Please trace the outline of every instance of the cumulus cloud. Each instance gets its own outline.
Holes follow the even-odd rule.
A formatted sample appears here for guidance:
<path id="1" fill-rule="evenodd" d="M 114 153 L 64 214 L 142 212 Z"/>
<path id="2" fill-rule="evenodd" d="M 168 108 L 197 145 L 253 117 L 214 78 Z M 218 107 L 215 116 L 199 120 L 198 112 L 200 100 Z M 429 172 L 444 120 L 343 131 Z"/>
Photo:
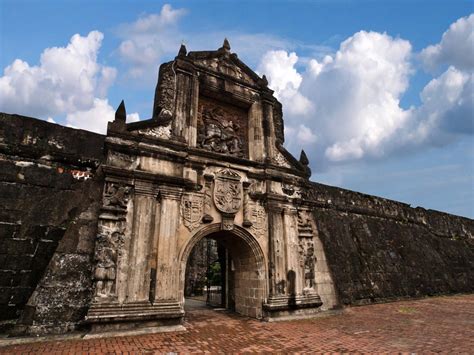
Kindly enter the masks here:
<path id="1" fill-rule="evenodd" d="M 135 22 L 119 26 L 118 33 L 122 40 L 118 48 L 118 52 L 123 61 L 127 63 L 130 67 L 128 73 L 131 78 L 140 78 L 147 77 L 152 73 L 151 78 L 155 75 L 162 56 L 173 51 L 177 53 L 178 48 L 175 40 L 181 38 L 178 33 L 176 26 L 180 18 L 186 14 L 186 9 L 173 9 L 170 4 L 165 4 L 162 8 L 159 14 L 149 14 L 138 18 Z"/>
<path id="2" fill-rule="evenodd" d="M 419 54 L 423 63 L 428 70 L 433 71 L 443 65 L 451 65 L 461 70 L 470 70 L 474 69 L 474 13 L 469 16 L 461 18 L 454 22 L 442 36 L 441 41 L 437 44 L 428 46 Z"/>
<path id="3" fill-rule="evenodd" d="M 416 130 L 414 130 L 413 140 L 420 142 L 430 142 L 437 145 L 452 141 L 458 135 L 474 133 L 474 87 L 473 72 L 468 73 L 451 66 L 443 74 L 438 77 L 431 80 L 425 87 L 421 93 L 422 104 L 416 112 L 416 117 L 418 121 L 418 125 Z"/>
<path id="4" fill-rule="evenodd" d="M 298 60 L 296 53 L 288 53 L 284 50 L 268 51 L 262 58 L 257 70 L 258 73 L 265 73 L 269 79 L 269 85 L 275 92 L 276 97 L 283 102 L 288 103 L 286 109 L 289 114 L 303 114 L 311 109 L 311 102 L 305 97 L 298 92 L 300 86 L 303 78 L 301 74 L 294 67 Z"/>
<path id="5" fill-rule="evenodd" d="M 54 47 L 45 49 L 40 57 L 39 65 L 31 65 L 21 59 L 17 59 L 4 69 L 4 74 L 0 79 L 0 111 L 9 112 L 47 119 L 48 122 L 55 123 L 63 118 L 68 126 L 94 131 L 100 133 L 105 133 L 107 126 L 107 121 L 113 120 L 115 110 L 110 106 L 106 97 L 110 86 L 114 83 L 116 76 L 116 69 L 99 63 L 97 58 L 104 36 L 100 31 L 92 31 L 86 37 L 75 33 L 66 47 Z M 130 121 L 140 120 L 137 112 L 127 116 Z"/>
<path id="6" fill-rule="evenodd" d="M 288 54 L 283 51 L 269 52 L 264 59 L 268 63 L 278 63 L 268 68 L 263 63 L 259 68 L 269 75 L 269 85 L 283 102 L 287 119 L 286 123 L 299 143 L 317 143 L 318 154 L 324 154 L 327 160 L 338 161 L 361 158 L 366 155 L 379 156 L 385 144 L 408 119 L 408 113 L 399 106 L 400 95 L 406 90 L 411 69 L 410 63 L 411 47 L 409 42 L 378 33 L 361 31 L 344 41 L 337 52 L 318 61 L 314 59 L 310 60 L 304 72 L 299 74 L 295 68 L 298 58 L 295 53 Z"/>
<path id="7" fill-rule="evenodd" d="M 115 111 L 109 104 L 107 99 L 103 99 L 95 98 L 92 107 L 86 110 L 80 110 L 70 113 L 66 117 L 66 122 L 68 126 L 76 128 L 81 128 L 100 133 L 105 133 L 106 131 L 108 121 L 113 121 L 114 117 Z"/>
<path id="8" fill-rule="evenodd" d="M 39 65 L 30 65 L 21 59 L 17 59 L 4 69 L 4 74 L 0 79 L 0 109 L 7 112 L 11 112 L 39 117 L 56 116 L 76 111 L 89 109 L 93 104 L 96 97 L 104 98 L 116 75 L 116 69 L 97 63 L 97 55 L 103 39 L 103 34 L 97 31 L 92 31 L 87 36 L 73 35 L 67 47 L 55 47 L 45 49 L 41 55 Z"/>
<path id="9" fill-rule="evenodd" d="M 268 76 L 270 86 L 284 105 L 287 144 L 291 151 L 304 146 L 316 156 L 318 169 L 328 164 L 351 162 L 361 159 L 375 159 L 399 152 L 431 145 L 439 146 L 450 143 L 462 135 L 474 133 L 474 85 L 472 59 L 473 19 L 472 15 L 455 22 L 443 36 L 440 43 L 426 48 L 420 55 L 430 67 L 448 65 L 445 72 L 429 81 L 420 94 L 421 103 L 418 107 L 402 108 L 399 101 L 407 89 L 410 77 L 414 72 L 412 63 L 414 56 L 410 42 L 381 33 L 361 31 L 343 41 L 337 51 L 320 59 L 307 59 L 303 70 L 298 70 L 299 59 L 296 53 L 285 51 L 268 51 L 257 69 Z"/>

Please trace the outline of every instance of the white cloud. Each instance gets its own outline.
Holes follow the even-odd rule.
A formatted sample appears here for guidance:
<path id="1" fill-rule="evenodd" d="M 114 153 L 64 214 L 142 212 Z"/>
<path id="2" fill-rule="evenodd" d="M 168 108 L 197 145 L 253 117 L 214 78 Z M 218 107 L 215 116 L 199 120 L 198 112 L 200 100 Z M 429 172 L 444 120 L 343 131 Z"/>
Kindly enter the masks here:
<path id="1" fill-rule="evenodd" d="M 285 109 L 290 115 L 297 115 L 307 113 L 311 108 L 311 102 L 305 97 L 298 92 L 300 86 L 303 78 L 301 74 L 294 67 L 298 60 L 297 54 L 293 52 L 289 54 L 285 50 L 268 51 L 263 57 L 256 71 L 262 75 L 265 74 L 269 79 L 269 87 L 275 91 L 275 96 L 286 106 Z M 305 127 L 307 133 L 308 128 Z M 306 138 L 309 135 L 305 134 Z"/>
<path id="2" fill-rule="evenodd" d="M 89 109 L 80 111 L 80 110 L 70 113 L 66 117 L 66 122 L 68 126 L 76 128 L 84 129 L 95 132 L 100 133 L 105 133 L 107 128 L 107 121 L 113 121 L 115 113 L 115 110 L 109 104 L 107 99 L 103 99 L 95 98 L 93 104 Z"/>
<path id="3" fill-rule="evenodd" d="M 472 72 L 469 73 L 450 66 L 443 74 L 436 78 L 431 80 L 425 87 L 421 93 L 422 104 L 416 112 L 418 124 L 417 128 L 411 138 L 415 141 L 420 142 L 426 141 L 439 145 L 454 139 L 456 135 L 463 134 L 474 134 L 474 81 Z"/>
<path id="4" fill-rule="evenodd" d="M 127 114 L 127 121 L 130 122 L 135 122 L 140 121 L 140 117 L 138 113 L 134 112 L 136 113 Z"/>
<path id="5" fill-rule="evenodd" d="M 124 40 L 119 44 L 118 52 L 123 61 L 130 65 L 128 75 L 132 78 L 139 79 L 153 77 L 154 79 L 157 72 L 157 68 L 163 55 L 172 51 L 177 54 L 178 47 L 176 42 L 180 37 L 177 31 L 176 26 L 180 18 L 186 14 L 186 9 L 173 9 L 170 4 L 165 4 L 162 8 L 159 14 L 149 14 L 140 18 L 132 23 L 119 26 L 118 34 Z"/>
<path id="6" fill-rule="evenodd" d="M 107 123 L 114 120 L 116 110 L 109 104 L 107 99 L 103 99 L 95 98 L 92 107 L 86 110 L 78 111 L 70 113 L 66 116 L 66 122 L 67 126 L 77 128 L 84 129 L 98 133 L 105 134 L 107 129 Z M 127 114 L 127 122 L 135 122 L 140 120 L 139 113 L 133 113 Z"/>
<path id="7" fill-rule="evenodd" d="M 437 69 L 440 65 L 451 65 L 462 70 L 470 70 L 474 69 L 474 13 L 469 16 L 461 18 L 454 22 L 443 35 L 440 43 L 429 46 L 422 51 L 420 55 L 422 61 L 427 69 L 432 71 Z"/>
<path id="8" fill-rule="evenodd" d="M 113 83 L 116 73 L 114 68 L 103 66 L 97 62 L 97 56 L 104 35 L 97 31 L 92 31 L 85 38 L 77 34 L 71 37 L 69 44 L 65 47 L 54 47 L 45 49 L 41 56 L 39 65 L 31 66 L 26 62 L 18 59 L 4 69 L 4 76 L 0 77 L 0 109 L 3 111 L 36 116 L 36 117 L 55 116 L 78 110 L 88 109 L 93 103 L 95 97 L 104 97 L 109 86 Z"/>
<path id="9" fill-rule="evenodd" d="M 298 58 L 295 53 L 289 55 L 283 51 L 270 52 L 263 59 L 270 64 L 262 64 L 259 68 L 267 70 L 270 85 L 283 102 L 286 116 L 286 124 L 292 128 L 298 143 L 317 143 L 319 150 L 318 154 L 324 154 L 329 161 L 339 161 L 357 159 L 367 156 L 379 156 L 385 145 L 405 123 L 409 116 L 399 105 L 400 96 L 406 90 L 411 69 L 410 63 L 411 47 L 409 42 L 378 33 L 361 31 L 344 41 L 334 55 L 325 57 L 319 62 L 314 59 L 309 61 L 305 72 L 299 74 L 295 68 Z M 304 129 L 300 126 L 303 119 Z"/>
<path id="10" fill-rule="evenodd" d="M 444 35 L 440 43 L 428 48 L 436 48 L 437 54 L 428 58 L 429 49 L 423 50 L 425 60 L 431 60 L 431 64 L 448 64 L 448 69 L 441 75 L 431 80 L 420 93 L 421 106 L 405 109 L 400 106 L 400 99 L 407 89 L 413 71 L 411 62 L 413 58 L 411 44 L 406 40 L 392 37 L 384 33 L 360 31 L 342 42 L 339 49 L 333 54 L 324 56 L 320 61 L 313 58 L 305 61 L 306 70 L 297 71 L 299 59 L 297 54 L 284 51 L 269 51 L 263 58 L 258 70 L 267 74 L 270 87 L 274 89 L 277 97 L 282 101 L 285 115 L 285 129 L 288 148 L 295 151 L 303 145 L 318 159 L 316 166 L 321 167 L 331 164 L 383 157 L 401 151 L 405 151 L 427 145 L 446 145 L 462 134 L 474 134 L 474 80 L 471 63 L 473 56 L 468 55 L 472 48 L 473 29 L 471 24 L 474 19 L 472 15 L 455 22 Z"/>
<path id="11" fill-rule="evenodd" d="M 232 30 L 198 32 L 200 31 L 186 32 L 181 31 L 178 24 L 188 10 L 180 8 L 175 9 L 166 3 L 158 14 L 146 14 L 135 21 L 118 26 L 117 34 L 122 40 L 117 50 L 122 61 L 128 65 L 126 76 L 134 82 L 149 85 L 156 80 L 159 65 L 164 61 L 172 58 L 177 55 L 181 43 L 184 42 L 188 50 L 196 50 L 217 49 L 222 45 L 224 38 L 228 38 L 232 47 L 232 51 L 238 53 L 248 65 L 256 65 L 260 59 L 267 51 L 277 49 L 287 49 L 307 47 L 316 53 L 329 51 L 326 46 L 307 46 L 296 41 L 292 41 L 266 33 L 245 33 Z"/>

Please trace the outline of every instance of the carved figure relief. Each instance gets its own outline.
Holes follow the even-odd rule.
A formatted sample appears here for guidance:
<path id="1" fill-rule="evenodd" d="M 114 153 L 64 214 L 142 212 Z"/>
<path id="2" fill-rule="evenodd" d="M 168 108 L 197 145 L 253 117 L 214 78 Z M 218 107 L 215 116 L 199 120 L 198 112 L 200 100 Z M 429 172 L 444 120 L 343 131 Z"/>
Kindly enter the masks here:
<path id="1" fill-rule="evenodd" d="M 232 170 L 230 169 L 224 169 L 219 172 L 215 180 L 214 192 L 213 199 L 214 197 L 214 202 L 218 210 L 226 214 L 234 214 L 238 212 L 242 203 L 242 185 L 240 181 L 240 175 Z"/>
<path id="2" fill-rule="evenodd" d="M 314 244 L 312 240 L 307 240 L 300 243 L 300 247 L 301 265 L 303 270 L 304 280 L 304 293 L 309 293 L 314 290 L 315 266 L 316 258 L 314 254 Z"/>
<path id="3" fill-rule="evenodd" d="M 298 228 L 299 244 L 300 262 L 304 277 L 304 287 L 303 292 L 306 294 L 314 292 L 315 278 L 315 269 L 316 259 L 314 251 L 313 232 L 313 226 L 311 216 L 309 212 L 304 210 L 299 210 L 297 214 L 298 218 Z"/>
<path id="4" fill-rule="evenodd" d="M 184 224 L 189 231 L 191 231 L 199 226 L 202 220 L 203 210 L 203 206 L 204 202 L 201 196 L 192 194 L 182 196 L 181 212 L 184 222 Z"/>
<path id="5" fill-rule="evenodd" d="M 103 201 L 102 212 L 99 217 L 98 228 L 94 258 L 96 263 L 94 272 L 95 288 L 95 298 L 108 300 L 116 298 L 116 292 L 115 287 L 116 283 L 117 265 L 124 244 L 125 216 L 127 212 L 127 206 L 131 195 L 132 187 L 122 183 L 114 182 L 106 182 L 103 194 Z"/>
<path id="6" fill-rule="evenodd" d="M 111 207 L 119 209 L 126 209 L 130 196 L 131 187 L 122 184 L 114 183 L 108 183 L 105 188 L 104 192 L 103 201 L 103 207 Z"/>
<path id="7" fill-rule="evenodd" d="M 233 106 L 200 96 L 198 116 L 198 146 L 207 150 L 219 153 L 228 154 L 235 156 L 242 157 L 246 155 L 246 149 L 245 147 L 247 131 L 247 114 L 244 110 Z"/>
<path id="8" fill-rule="evenodd" d="M 113 231 L 107 230 L 100 226 L 99 228 L 101 233 L 97 237 L 95 255 L 96 266 L 94 276 L 96 283 L 95 292 L 95 296 L 101 298 L 113 296 L 115 295 L 115 285 L 117 261 L 117 250 L 122 247 L 124 237 L 122 231 Z"/>

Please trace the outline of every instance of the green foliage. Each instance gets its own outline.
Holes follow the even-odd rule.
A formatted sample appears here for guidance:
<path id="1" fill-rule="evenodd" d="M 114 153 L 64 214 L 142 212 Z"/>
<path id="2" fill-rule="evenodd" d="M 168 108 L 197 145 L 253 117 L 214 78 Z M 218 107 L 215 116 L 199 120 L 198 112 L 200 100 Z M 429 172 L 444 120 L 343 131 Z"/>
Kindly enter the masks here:
<path id="1" fill-rule="evenodd" d="M 209 273 L 208 277 L 209 277 L 210 284 L 213 286 L 216 286 L 221 285 L 221 266 L 219 262 L 215 262 L 210 265 Z"/>

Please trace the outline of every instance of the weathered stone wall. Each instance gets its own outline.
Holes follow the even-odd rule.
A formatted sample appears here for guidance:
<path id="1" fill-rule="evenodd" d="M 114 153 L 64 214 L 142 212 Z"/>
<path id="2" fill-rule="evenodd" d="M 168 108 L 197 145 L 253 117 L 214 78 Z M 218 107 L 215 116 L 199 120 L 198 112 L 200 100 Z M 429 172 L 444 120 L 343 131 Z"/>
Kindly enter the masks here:
<path id="1" fill-rule="evenodd" d="M 103 158 L 103 136 L 89 132 L 72 129 L 30 118 L 2 113 L 0 117 L 0 321 L 4 329 L 12 325 L 20 317 L 15 330 L 20 333 L 25 330 L 35 333 L 47 331 L 60 332 L 74 327 L 74 323 L 82 319 L 89 303 L 92 283 L 91 270 L 95 231 L 102 185 L 97 169 Z"/>
<path id="2" fill-rule="evenodd" d="M 318 203 L 313 212 L 318 229 L 341 304 L 353 304 L 382 301 L 400 298 L 474 291 L 474 220 L 422 208 L 412 208 L 406 204 L 320 184 L 312 184 L 309 196 Z"/>

